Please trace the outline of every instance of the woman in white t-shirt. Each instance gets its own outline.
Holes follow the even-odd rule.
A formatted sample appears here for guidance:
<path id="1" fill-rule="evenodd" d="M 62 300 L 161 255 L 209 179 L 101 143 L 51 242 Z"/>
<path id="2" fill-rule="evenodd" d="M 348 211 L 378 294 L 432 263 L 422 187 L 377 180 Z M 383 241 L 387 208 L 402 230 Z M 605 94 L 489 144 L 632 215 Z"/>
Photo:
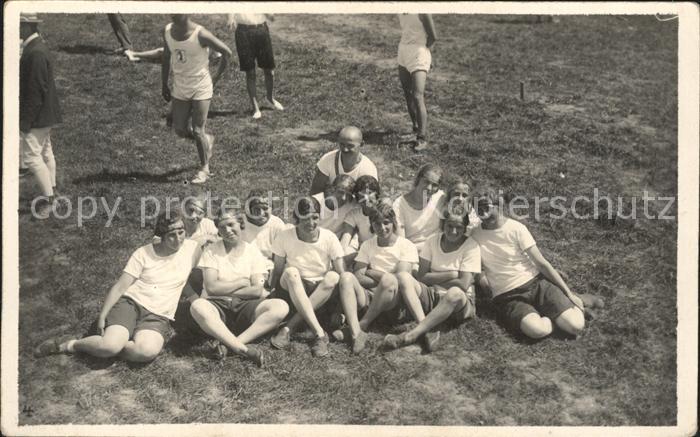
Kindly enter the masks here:
<path id="1" fill-rule="evenodd" d="M 338 175 L 345 174 L 350 176 L 355 180 L 364 175 L 370 175 L 378 179 L 378 173 L 375 165 L 369 158 L 362 154 L 360 150 L 364 144 L 361 130 L 353 126 L 349 126 L 343 128 L 338 135 L 338 150 L 334 150 L 323 155 L 317 164 L 316 172 L 311 185 L 310 194 L 313 195 L 322 192 Z"/>
<path id="2" fill-rule="evenodd" d="M 398 323 L 401 318 L 401 295 L 406 287 L 413 287 L 411 272 L 412 266 L 418 262 L 418 253 L 415 245 L 405 238 L 397 235 L 396 215 L 392 208 L 385 204 L 381 204 L 371 211 L 370 220 L 372 230 L 376 235 L 363 243 L 355 259 L 354 274 L 348 272 L 341 274 L 340 289 L 341 302 L 350 331 L 353 353 L 359 353 L 364 349 L 367 339 L 366 329 L 381 313 L 386 313 L 387 323 Z M 345 336 L 341 329 L 332 333 L 336 339 L 342 340 Z M 358 311 L 366 311 L 360 320 L 358 320 Z"/>
<path id="3" fill-rule="evenodd" d="M 43 356 L 52 354 L 82 352 L 93 356 L 106 358 L 119 355 L 127 361 L 142 362 L 152 361 L 160 352 L 170 329 L 170 323 L 174 318 L 179 298 L 191 269 L 197 262 L 201 253 L 200 246 L 194 241 L 185 238 L 184 224 L 180 212 L 176 210 L 169 213 L 163 212 L 157 218 L 155 234 L 160 237 L 159 243 L 151 243 L 136 250 L 130 258 L 121 276 L 106 297 L 96 323 L 99 334 L 79 339 L 70 339 L 63 342 L 56 338 L 45 340 L 35 350 L 35 356 Z"/>
<path id="4" fill-rule="evenodd" d="M 492 292 L 492 302 L 502 320 L 511 328 L 535 339 L 548 336 L 556 326 L 570 335 L 577 336 L 583 331 L 585 323 L 583 301 L 571 291 L 561 276 L 544 257 L 539 250 L 533 237 L 525 225 L 503 215 L 503 197 L 493 189 L 486 187 L 475 191 L 474 197 L 477 205 L 477 211 L 482 221 L 480 228 L 475 229 L 471 237 L 479 243 L 484 272 L 488 279 L 488 284 Z"/>
<path id="5" fill-rule="evenodd" d="M 469 222 L 467 211 L 455 209 L 447 213 L 442 225 L 442 232 L 433 236 L 426 241 L 420 254 L 420 264 L 417 279 L 413 279 L 414 287 L 404 289 L 402 296 L 405 303 L 418 325 L 409 331 L 399 335 L 387 335 L 384 340 L 384 346 L 388 349 L 393 349 L 422 340 L 428 352 L 432 352 L 437 344 L 440 332 L 432 330 L 445 321 L 449 320 L 459 323 L 475 315 L 474 276 L 481 271 L 481 260 L 478 243 L 465 235 Z"/>
<path id="6" fill-rule="evenodd" d="M 249 194 L 246 200 L 245 207 L 244 225 L 242 228 L 242 239 L 248 243 L 255 244 L 265 258 L 266 269 L 267 271 L 266 278 L 267 280 L 274 266 L 272 250 L 272 244 L 278 233 L 283 230 L 294 226 L 287 224 L 281 219 L 271 213 L 270 201 L 261 191 L 253 190 Z"/>
<path id="7" fill-rule="evenodd" d="M 416 176 L 413 189 L 395 200 L 393 206 L 396 213 L 399 229 L 399 235 L 404 236 L 416 245 L 419 251 L 424 241 L 434 234 L 438 233 L 440 229 L 441 211 L 443 205 L 444 193 L 440 188 L 442 177 L 442 170 L 435 164 L 425 164 L 419 170 Z"/>
<path id="8" fill-rule="evenodd" d="M 318 322 L 316 311 L 326 304 L 336 291 L 340 276 L 344 271 L 342 246 L 336 236 L 328 230 L 319 227 L 321 205 L 314 197 L 304 197 L 297 200 L 293 213 L 296 226 L 279 233 L 273 244 L 274 268 L 270 281 L 275 289 L 272 296 L 282 298 L 293 306 L 297 312 L 271 339 L 271 344 L 278 349 L 286 349 L 290 343 L 290 334 L 300 328 L 304 321 L 314 332 L 316 336 L 312 346 L 312 355 L 319 357 L 327 355 L 329 339 L 327 334 Z"/>
<path id="9" fill-rule="evenodd" d="M 223 210 L 217 215 L 216 224 L 222 240 L 212 244 L 204 251 L 199 262 L 204 275 L 204 289 L 200 298 L 193 301 L 190 308 L 190 313 L 196 325 L 205 333 L 221 342 L 224 346 L 238 354 L 249 358 L 259 366 L 263 366 L 263 354 L 261 350 L 248 344 L 278 326 L 290 311 L 287 303 L 279 299 L 265 299 L 269 294 L 264 288 L 264 276 L 266 272 L 265 259 L 256 246 L 241 240 L 243 215 Z"/>

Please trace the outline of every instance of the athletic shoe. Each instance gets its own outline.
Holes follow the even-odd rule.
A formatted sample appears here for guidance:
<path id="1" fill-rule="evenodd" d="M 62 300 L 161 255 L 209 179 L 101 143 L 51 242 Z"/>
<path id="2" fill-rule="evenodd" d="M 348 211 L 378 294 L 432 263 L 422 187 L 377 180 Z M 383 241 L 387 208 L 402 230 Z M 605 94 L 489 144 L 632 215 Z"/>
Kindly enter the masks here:
<path id="1" fill-rule="evenodd" d="M 360 330 L 357 336 L 353 339 L 353 343 L 352 350 L 354 354 L 358 354 L 365 349 L 368 338 L 368 334 L 361 330 Z"/>
<path id="2" fill-rule="evenodd" d="M 288 327 L 281 327 L 278 331 L 270 340 L 272 346 L 278 349 L 287 349 L 290 345 L 290 335 Z"/>
<path id="3" fill-rule="evenodd" d="M 214 135 L 210 134 L 206 134 L 208 141 L 208 145 L 207 154 L 208 160 L 210 160 L 213 154 L 213 148 L 215 139 Z M 211 176 L 211 173 L 208 175 Z"/>
<path id="4" fill-rule="evenodd" d="M 60 348 L 61 340 L 57 337 L 46 340 L 39 344 L 34 350 L 34 356 L 38 358 L 44 357 L 50 355 L 60 354 L 61 352 Z"/>
<path id="5" fill-rule="evenodd" d="M 266 100 L 268 99 L 263 100 L 263 104 L 267 107 L 274 110 L 283 111 L 284 109 L 283 105 L 281 105 L 278 101 L 273 98 L 272 100 Z"/>
<path id="6" fill-rule="evenodd" d="M 432 332 L 425 333 L 422 338 L 422 342 L 427 352 L 433 352 L 436 348 L 440 338 L 440 331 L 436 331 Z"/>
<path id="7" fill-rule="evenodd" d="M 406 344 L 405 338 L 405 334 L 403 333 L 398 335 L 390 334 L 386 335 L 384 339 L 382 344 L 385 349 L 390 350 L 398 349 Z"/>
<path id="8" fill-rule="evenodd" d="M 260 110 L 258 110 L 254 112 L 252 118 L 256 120 L 261 118 L 262 114 L 261 114 Z"/>
<path id="9" fill-rule="evenodd" d="M 214 357 L 218 360 L 222 360 L 226 358 L 228 354 L 228 348 L 223 344 L 218 341 L 215 341 L 213 347 L 213 351 Z"/>
<path id="10" fill-rule="evenodd" d="M 311 349 L 312 353 L 315 357 L 323 357 L 329 354 L 329 350 L 328 349 L 329 339 L 328 335 L 324 332 L 324 335 L 315 339 Z"/>
<path id="11" fill-rule="evenodd" d="M 202 170 L 200 170 L 195 177 L 190 182 L 193 184 L 202 184 L 206 182 L 209 178 L 210 174 L 209 173 Z"/>
<path id="12" fill-rule="evenodd" d="M 126 50 L 125 49 L 124 54 L 128 59 L 128 60 L 132 62 L 136 62 L 140 61 L 140 58 L 134 55 L 132 50 Z"/>
<path id="13" fill-rule="evenodd" d="M 264 363 L 264 358 L 263 351 L 253 346 L 247 346 L 246 354 L 247 358 L 254 362 L 259 368 L 263 367 Z"/>
<path id="14" fill-rule="evenodd" d="M 428 143 L 424 140 L 420 139 L 422 140 L 416 140 L 413 147 L 413 151 L 416 152 L 420 152 L 424 151 L 428 149 Z"/>

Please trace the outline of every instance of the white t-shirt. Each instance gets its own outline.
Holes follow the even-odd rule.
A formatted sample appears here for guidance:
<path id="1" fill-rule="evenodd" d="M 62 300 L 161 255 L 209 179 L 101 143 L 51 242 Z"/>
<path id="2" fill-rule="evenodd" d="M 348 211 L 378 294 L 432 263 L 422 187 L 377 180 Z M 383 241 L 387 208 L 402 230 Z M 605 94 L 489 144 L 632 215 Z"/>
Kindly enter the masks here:
<path id="1" fill-rule="evenodd" d="M 294 227 L 290 224 L 285 224 L 278 216 L 270 215 L 268 220 L 263 226 L 258 226 L 248 221 L 248 217 L 244 215 L 244 228 L 241 233 L 241 238 L 245 241 L 256 245 L 259 250 L 266 259 L 267 270 L 271 270 L 275 264 L 272 261 L 272 243 L 279 232 L 289 227 Z"/>
<path id="2" fill-rule="evenodd" d="M 199 269 L 210 268 L 218 271 L 218 279 L 222 281 L 233 281 L 244 278 L 249 278 L 255 274 L 263 274 L 267 272 L 266 259 L 255 245 L 242 241 L 240 246 L 227 254 L 223 240 L 212 244 L 204 250 L 198 264 Z M 207 297 L 208 294 L 205 287 L 202 292 L 202 297 Z"/>
<path id="3" fill-rule="evenodd" d="M 366 175 L 372 176 L 376 179 L 378 179 L 378 174 L 375 164 L 367 157 L 360 153 L 360 161 L 354 169 L 346 173 L 340 160 L 340 152 L 337 150 L 333 150 L 323 155 L 317 163 L 318 170 L 329 178 L 329 184 L 337 177 L 336 168 L 336 164 L 341 174 L 346 174 L 352 177 L 356 180 L 360 177 Z"/>
<path id="4" fill-rule="evenodd" d="M 345 223 L 357 230 L 357 235 L 360 245 L 374 236 L 371 230 L 371 225 L 369 219 L 369 217 L 364 215 L 361 207 L 356 207 L 350 211 L 345 218 Z"/>
<path id="5" fill-rule="evenodd" d="M 443 251 L 440 243 L 443 233 L 438 233 L 426 240 L 420 253 L 420 258 L 430 262 L 430 271 L 435 272 L 441 272 L 452 271 L 478 273 L 481 271 L 481 259 L 479 245 L 473 238 L 467 238 L 459 248 L 451 252 L 446 253 Z"/>
<path id="6" fill-rule="evenodd" d="M 418 263 L 418 252 L 415 245 L 410 241 L 404 237 L 398 236 L 396 242 L 391 246 L 383 247 L 378 245 L 377 237 L 375 236 L 362 244 L 355 261 L 367 264 L 369 268 L 387 273 L 394 273 L 399 262 L 406 262 L 412 264 Z"/>
<path id="7" fill-rule="evenodd" d="M 173 320 L 181 292 L 192 269 L 196 264 L 200 255 L 199 245 L 195 241 L 186 239 L 179 250 L 174 254 L 164 257 L 156 255 L 153 244 L 142 246 L 133 253 L 123 271 L 138 279 L 123 293 L 151 312 Z"/>
<path id="8" fill-rule="evenodd" d="M 399 20 L 402 32 L 400 43 L 402 45 L 416 45 L 425 47 L 427 43 L 427 34 L 423 25 L 419 18 L 418 14 L 399 14 Z"/>
<path id="9" fill-rule="evenodd" d="M 321 206 L 319 226 L 329 230 L 338 236 L 339 232 L 340 231 L 348 213 L 356 207 L 355 202 L 349 202 L 334 210 L 328 208 L 325 203 L 324 192 L 313 195 L 319 202 Z"/>
<path id="10" fill-rule="evenodd" d="M 415 209 L 409 205 L 404 196 L 399 197 L 394 201 L 393 206 L 396 215 L 399 228 L 404 230 L 405 237 L 414 243 L 420 251 L 422 247 L 423 243 L 426 239 L 440 231 L 440 212 L 441 202 L 445 193 L 440 190 L 433 195 L 422 210 Z"/>
<path id="11" fill-rule="evenodd" d="M 482 263 L 494 297 L 518 287 L 526 283 L 538 275 L 539 271 L 524 251 L 537 244 L 526 226 L 519 222 L 508 218 L 500 228 L 492 230 L 486 230 L 480 227 L 474 230 L 471 237 L 479 243 Z"/>
<path id="12" fill-rule="evenodd" d="M 210 219 L 205 217 L 199 222 L 195 231 L 189 238 L 195 238 L 200 236 L 209 235 L 218 236 L 218 230 L 214 222 Z"/>
<path id="13" fill-rule="evenodd" d="M 344 252 L 336 235 L 327 229 L 319 228 L 319 239 L 313 243 L 304 242 L 298 239 L 295 226 L 280 232 L 272 245 L 272 250 L 275 255 L 286 258 L 286 266 L 298 268 L 302 278 L 312 281 L 321 280 L 327 272 L 331 270 L 333 260 L 344 256 Z"/>

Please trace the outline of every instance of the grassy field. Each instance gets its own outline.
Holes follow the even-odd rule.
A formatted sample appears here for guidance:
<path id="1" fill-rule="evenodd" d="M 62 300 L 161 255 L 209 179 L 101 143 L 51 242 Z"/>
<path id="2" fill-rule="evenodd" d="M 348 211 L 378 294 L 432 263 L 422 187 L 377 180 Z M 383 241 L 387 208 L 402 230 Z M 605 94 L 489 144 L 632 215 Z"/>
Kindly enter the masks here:
<path id="1" fill-rule="evenodd" d="M 676 423 L 676 220 L 627 220 L 606 228 L 594 219 L 525 220 L 545 255 L 569 276 L 572 290 L 600 295 L 607 303 L 577 342 L 556 336 L 534 343 L 509 335 L 494 319 L 486 301 L 479 301 L 479 317 L 444 333 L 440 351 L 425 356 L 416 346 L 385 354 L 376 348 L 384 333 L 372 332 L 370 352 L 354 357 L 345 345 L 331 344 L 331 357 L 315 360 L 304 342 L 294 342 L 291 351 L 272 350 L 266 340 L 259 342 L 269 359 L 263 370 L 236 358 L 213 361 L 204 346 L 183 335 L 176 335 L 158 359 L 145 367 L 68 355 L 33 359 L 32 348 L 49 335 L 86 332 L 132 251 L 149 241 L 153 230 L 140 224 L 140 197 L 185 196 L 193 191 L 182 182 L 193 175 L 196 156 L 193 145 L 178 139 L 165 126 L 166 107 L 160 96 L 160 66 L 152 63 L 130 64 L 123 58 L 103 53 L 117 44 L 104 15 L 46 15 L 42 29 L 57 58 L 57 82 L 66 121 L 52 133 L 61 190 L 75 204 L 80 196 L 103 196 L 111 207 L 120 196 L 119 214 L 107 229 L 104 209 L 79 228 L 75 213 L 65 220 L 31 221 L 26 209 L 35 187 L 25 180 L 20 188 L 19 268 L 20 272 L 19 374 L 20 424 L 177 423 L 203 422 L 446 425 L 671 425 Z M 266 111 L 257 123 L 249 117 L 244 77 L 234 65 L 215 92 L 208 128 L 217 138 L 212 166 L 217 175 L 206 187 L 214 196 L 245 195 L 252 187 L 295 196 L 306 192 L 317 158 L 333 147 L 333 132 L 351 123 L 364 129 L 367 153 L 377 165 L 384 190 L 397 194 L 408 187 L 416 169 L 425 162 L 437 162 L 448 173 L 495 184 L 510 195 L 534 196 L 593 196 L 594 187 L 611 196 L 677 195 L 677 21 L 659 22 L 652 16 L 573 16 L 540 25 L 511 16 L 436 16 L 439 38 L 427 90 L 432 152 L 418 156 L 399 144 L 399 136 L 411 130 L 393 61 L 399 36 L 396 16 L 279 16 L 271 26 L 277 62 L 277 98 L 287 109 L 281 113 Z M 137 50 L 157 47 L 167 15 L 127 16 Z M 234 48 L 222 16 L 195 16 L 198 20 Z M 652 201 L 650 211 L 657 215 L 665 205 Z M 594 206 L 581 202 L 578 211 L 583 214 Z M 519 82 L 524 84 L 525 100 L 519 100 Z"/>

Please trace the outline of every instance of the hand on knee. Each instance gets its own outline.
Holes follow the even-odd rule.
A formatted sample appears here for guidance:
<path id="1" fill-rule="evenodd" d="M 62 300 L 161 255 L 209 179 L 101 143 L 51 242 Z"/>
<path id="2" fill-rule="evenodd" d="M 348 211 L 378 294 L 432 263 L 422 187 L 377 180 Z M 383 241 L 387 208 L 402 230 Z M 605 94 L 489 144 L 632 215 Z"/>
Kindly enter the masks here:
<path id="1" fill-rule="evenodd" d="M 546 317 L 542 317 L 536 313 L 530 313 L 521 320 L 520 325 L 520 330 L 527 336 L 534 339 L 537 339 L 545 337 L 551 334 L 552 330 L 552 324 L 550 319 Z"/>

